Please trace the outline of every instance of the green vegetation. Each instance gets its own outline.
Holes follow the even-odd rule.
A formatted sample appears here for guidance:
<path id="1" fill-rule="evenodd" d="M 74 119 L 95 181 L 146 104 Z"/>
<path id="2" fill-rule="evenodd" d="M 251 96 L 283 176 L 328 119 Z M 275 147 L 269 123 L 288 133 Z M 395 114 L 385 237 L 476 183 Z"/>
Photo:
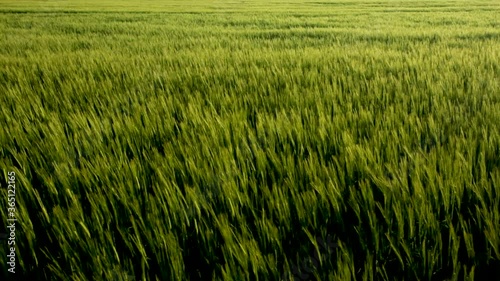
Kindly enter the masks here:
<path id="1" fill-rule="evenodd" d="M 177 280 L 340 280 L 500 280 L 500 16 L 500 1 L 233 1 L 49 1 L 0 1 L 0 166 L 4 188 L 9 170 L 16 172 L 17 232 L 17 274 L 8 274 L 6 262 L 0 264 L 2 280 L 128 280 Z M 1 233 L 7 223 L 7 190 L 2 188 L 0 203 Z M 0 256 L 7 256 L 7 243 L 1 239 Z"/>

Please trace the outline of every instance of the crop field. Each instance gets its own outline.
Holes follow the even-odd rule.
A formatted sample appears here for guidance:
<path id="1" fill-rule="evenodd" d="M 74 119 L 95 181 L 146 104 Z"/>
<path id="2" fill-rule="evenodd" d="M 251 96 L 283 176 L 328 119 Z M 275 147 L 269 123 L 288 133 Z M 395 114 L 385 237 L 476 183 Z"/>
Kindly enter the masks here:
<path id="1" fill-rule="evenodd" d="M 0 0 L 0 262 L 0 280 L 111 280 L 196 280 L 275 281 L 301 280 L 500 281 L 500 1 L 310 0 L 209 0 L 205 1 L 89 0 Z"/>

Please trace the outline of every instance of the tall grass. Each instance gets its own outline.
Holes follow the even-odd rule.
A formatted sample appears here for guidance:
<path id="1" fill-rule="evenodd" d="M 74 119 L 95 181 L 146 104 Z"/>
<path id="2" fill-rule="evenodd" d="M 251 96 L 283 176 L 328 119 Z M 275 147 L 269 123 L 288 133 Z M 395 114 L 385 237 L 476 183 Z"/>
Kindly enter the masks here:
<path id="1" fill-rule="evenodd" d="M 272 280 L 500 280 L 500 57 L 499 4 L 495 1 L 353 2 L 245 2 L 107 1 L 0 1 L 0 166 L 6 178 L 7 171 L 17 172 L 18 233 L 18 280 Z M 7 220 L 7 192 L 0 203 L 2 221 Z M 1 264 L 2 275 L 9 279 L 6 263 Z M 6 242 L 0 249 L 0 256 L 7 256 Z"/>

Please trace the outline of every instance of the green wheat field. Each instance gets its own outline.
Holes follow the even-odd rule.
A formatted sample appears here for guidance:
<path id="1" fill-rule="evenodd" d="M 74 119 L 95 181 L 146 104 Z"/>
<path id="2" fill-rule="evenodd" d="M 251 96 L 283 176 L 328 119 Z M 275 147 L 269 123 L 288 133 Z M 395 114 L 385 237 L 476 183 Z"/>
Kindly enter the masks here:
<path id="1" fill-rule="evenodd" d="M 0 240 L 0 280 L 106 281 L 139 280 L 330 281 L 368 280 L 423 281 L 500 280 L 500 1 L 496 0 L 205 0 L 40 0 L 0 0 L 0 232 L 8 234 L 8 173 L 15 172 L 15 274 L 8 271 L 9 240 Z"/>

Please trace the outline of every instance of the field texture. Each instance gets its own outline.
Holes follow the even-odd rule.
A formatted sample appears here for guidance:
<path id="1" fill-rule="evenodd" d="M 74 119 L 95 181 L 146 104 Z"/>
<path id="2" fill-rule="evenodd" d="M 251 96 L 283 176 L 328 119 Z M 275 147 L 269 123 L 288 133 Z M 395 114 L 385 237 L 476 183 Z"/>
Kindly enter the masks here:
<path id="1" fill-rule="evenodd" d="M 0 232 L 8 233 L 8 172 L 15 172 L 16 224 L 16 274 L 8 272 L 9 241 L 0 239 L 0 280 L 252 280 L 433 280 L 500 280 L 500 1 L 326 1 L 232 1 L 96 1 L 0 1 L 0 167 L 1 171 Z"/>

